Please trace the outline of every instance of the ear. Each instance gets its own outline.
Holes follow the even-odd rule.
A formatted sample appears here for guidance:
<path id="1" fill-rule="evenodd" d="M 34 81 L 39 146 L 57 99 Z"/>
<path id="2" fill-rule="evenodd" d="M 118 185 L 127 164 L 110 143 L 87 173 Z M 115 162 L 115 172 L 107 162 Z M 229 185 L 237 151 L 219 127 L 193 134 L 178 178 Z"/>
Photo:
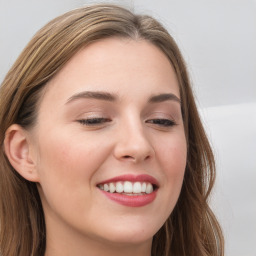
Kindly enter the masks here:
<path id="1" fill-rule="evenodd" d="M 36 160 L 32 156 L 32 145 L 29 140 L 29 133 L 20 126 L 16 124 L 12 124 L 7 130 L 5 136 L 4 146 L 6 155 L 9 161 L 13 167 L 21 176 L 27 180 L 35 182 L 39 182 L 38 172 L 36 166 Z"/>

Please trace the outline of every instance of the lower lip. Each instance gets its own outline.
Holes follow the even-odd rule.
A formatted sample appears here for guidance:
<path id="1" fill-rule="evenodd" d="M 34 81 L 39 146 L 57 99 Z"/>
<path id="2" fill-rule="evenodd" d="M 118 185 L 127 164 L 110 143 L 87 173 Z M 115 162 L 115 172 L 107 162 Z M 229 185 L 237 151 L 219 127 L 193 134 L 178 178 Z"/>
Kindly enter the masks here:
<path id="1" fill-rule="evenodd" d="M 103 190 L 101 190 L 102 193 L 110 199 L 122 205 L 132 207 L 139 207 L 147 205 L 153 202 L 156 197 L 156 194 L 157 190 L 156 190 L 149 194 L 134 196 L 129 196 L 124 194 L 114 193 L 110 193 Z"/>

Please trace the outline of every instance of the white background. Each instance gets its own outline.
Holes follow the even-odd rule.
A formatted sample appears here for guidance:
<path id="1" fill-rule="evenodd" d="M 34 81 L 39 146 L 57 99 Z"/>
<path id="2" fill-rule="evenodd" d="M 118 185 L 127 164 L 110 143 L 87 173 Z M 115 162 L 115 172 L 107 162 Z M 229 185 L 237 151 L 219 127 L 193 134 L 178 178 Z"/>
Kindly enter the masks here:
<path id="1" fill-rule="evenodd" d="M 218 177 L 211 203 L 221 222 L 225 233 L 226 243 L 226 256 L 256 256 L 256 0 L 145 0 L 119 1 L 104 1 L 119 3 L 131 8 L 138 12 L 153 15 L 163 23 L 176 40 L 182 51 L 187 62 L 202 117 L 216 155 Z M 68 10 L 97 1 L 67 0 L 43 0 L 39 1 L 31 0 L 0 0 L 0 83 L 18 55 L 36 31 L 52 18 Z"/>

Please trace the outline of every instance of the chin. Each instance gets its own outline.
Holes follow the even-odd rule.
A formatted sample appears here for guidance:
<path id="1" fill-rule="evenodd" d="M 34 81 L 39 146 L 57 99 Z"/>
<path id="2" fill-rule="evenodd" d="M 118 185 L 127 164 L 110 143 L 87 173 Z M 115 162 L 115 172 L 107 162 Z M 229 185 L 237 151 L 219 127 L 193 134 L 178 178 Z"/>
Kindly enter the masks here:
<path id="1" fill-rule="evenodd" d="M 125 227 L 116 225 L 115 227 L 110 230 L 110 232 L 103 232 L 105 233 L 105 237 L 109 242 L 123 244 L 139 244 L 147 242 L 151 242 L 153 237 L 158 230 L 159 229 L 153 229 L 153 227 L 151 226 L 144 227 L 140 227 L 133 225 L 133 227 L 132 227 L 128 225 Z"/>

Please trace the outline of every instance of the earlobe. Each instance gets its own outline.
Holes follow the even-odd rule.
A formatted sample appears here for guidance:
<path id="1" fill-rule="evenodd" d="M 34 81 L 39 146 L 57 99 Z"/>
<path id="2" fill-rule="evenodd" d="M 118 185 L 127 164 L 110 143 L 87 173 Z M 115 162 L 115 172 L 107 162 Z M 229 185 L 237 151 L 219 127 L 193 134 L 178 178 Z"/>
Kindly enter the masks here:
<path id="1" fill-rule="evenodd" d="M 20 126 L 16 124 L 12 124 L 6 132 L 5 137 L 4 145 L 5 153 L 10 163 L 13 167 L 21 176 L 30 181 L 39 182 L 38 174 L 37 172 L 35 159 L 31 155 L 31 146 L 28 137 L 28 133 Z"/>

